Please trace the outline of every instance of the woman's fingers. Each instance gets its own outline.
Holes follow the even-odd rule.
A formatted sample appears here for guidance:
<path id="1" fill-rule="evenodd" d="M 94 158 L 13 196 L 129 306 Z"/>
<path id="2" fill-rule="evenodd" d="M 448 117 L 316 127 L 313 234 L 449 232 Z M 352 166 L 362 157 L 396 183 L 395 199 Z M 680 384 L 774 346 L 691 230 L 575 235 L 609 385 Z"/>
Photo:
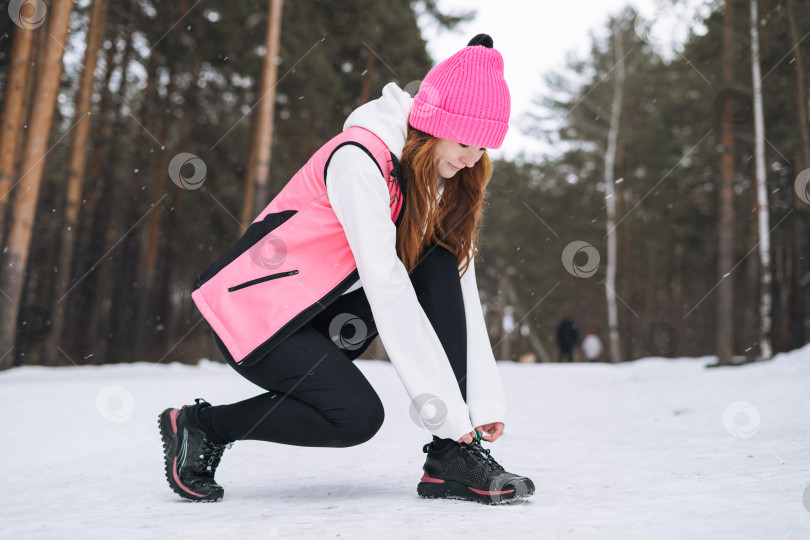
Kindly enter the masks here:
<path id="1" fill-rule="evenodd" d="M 493 423 L 476 427 L 475 431 L 466 434 L 459 438 L 457 442 L 461 443 L 462 442 L 469 444 L 473 441 L 476 436 L 476 432 L 479 432 L 481 438 L 490 442 L 493 442 L 501 436 L 504 430 L 504 424 L 500 422 Z"/>
<path id="2" fill-rule="evenodd" d="M 490 442 L 494 442 L 503 432 L 504 424 L 499 422 L 477 427 L 476 430 L 482 431 L 488 434 L 482 436 L 486 440 Z"/>
<path id="3" fill-rule="evenodd" d="M 473 439 L 473 435 L 470 433 L 466 433 L 456 442 L 463 442 L 467 444 L 471 443 Z"/>

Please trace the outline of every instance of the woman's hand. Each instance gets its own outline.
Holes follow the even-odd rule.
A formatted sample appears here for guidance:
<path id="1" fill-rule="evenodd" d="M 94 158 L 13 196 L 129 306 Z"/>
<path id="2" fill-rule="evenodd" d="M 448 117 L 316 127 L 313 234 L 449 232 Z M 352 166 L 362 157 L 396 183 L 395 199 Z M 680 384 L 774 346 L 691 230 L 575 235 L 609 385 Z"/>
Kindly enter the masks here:
<path id="1" fill-rule="evenodd" d="M 493 423 L 477 427 L 476 430 L 484 432 L 482 438 L 490 442 L 494 442 L 497 439 L 503 434 L 504 428 L 504 424 L 500 422 Z"/>
<path id="2" fill-rule="evenodd" d="M 490 442 L 493 442 L 502 435 L 504 429 L 504 425 L 501 421 L 481 426 L 474 428 L 478 431 L 483 433 L 482 438 Z M 461 443 L 462 442 L 469 444 L 475 439 L 475 432 L 471 432 L 463 435 L 457 442 Z"/>

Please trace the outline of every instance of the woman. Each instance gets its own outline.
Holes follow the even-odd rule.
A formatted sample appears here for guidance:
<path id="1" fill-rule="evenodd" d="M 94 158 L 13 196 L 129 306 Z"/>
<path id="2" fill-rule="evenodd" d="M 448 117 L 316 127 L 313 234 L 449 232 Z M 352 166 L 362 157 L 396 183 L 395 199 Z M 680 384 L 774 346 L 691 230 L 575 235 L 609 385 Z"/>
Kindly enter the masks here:
<path id="1" fill-rule="evenodd" d="M 236 404 L 213 406 L 198 398 L 195 405 L 166 409 L 159 417 L 168 483 L 180 496 L 197 501 L 219 501 L 224 490 L 213 478 L 225 447 L 236 440 L 249 439 L 312 447 L 347 447 L 368 441 L 382 425 L 384 413 L 379 397 L 352 361 L 361 355 L 378 333 L 423 425 L 434 435 L 422 449 L 428 456 L 417 492 L 424 497 L 460 498 L 491 504 L 519 500 L 535 492 L 530 479 L 506 472 L 480 445 L 481 438 L 493 443 L 503 432 L 506 402 L 480 307 L 473 262 L 485 185 L 492 174 L 486 147 L 499 148 L 508 128 L 510 96 L 503 74 L 503 61 L 488 35 L 479 34 L 462 50 L 430 70 L 413 99 L 393 83 L 386 84 L 381 97 L 356 109 L 347 119 L 343 132 L 321 147 L 250 226 L 241 239 L 197 278 L 192 297 L 212 328 L 216 344 L 229 364 L 241 375 L 268 391 Z"/>

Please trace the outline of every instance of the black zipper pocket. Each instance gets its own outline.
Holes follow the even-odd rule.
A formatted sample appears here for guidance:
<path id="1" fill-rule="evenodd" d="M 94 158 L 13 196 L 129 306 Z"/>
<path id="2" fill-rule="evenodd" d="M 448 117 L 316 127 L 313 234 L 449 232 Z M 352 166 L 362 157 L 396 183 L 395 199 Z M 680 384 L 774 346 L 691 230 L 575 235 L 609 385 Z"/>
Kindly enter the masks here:
<path id="1" fill-rule="evenodd" d="M 228 291 L 233 292 L 240 289 L 271 280 L 292 275 L 299 274 L 299 269 L 290 271 L 273 274 L 252 280 L 229 288 Z"/>

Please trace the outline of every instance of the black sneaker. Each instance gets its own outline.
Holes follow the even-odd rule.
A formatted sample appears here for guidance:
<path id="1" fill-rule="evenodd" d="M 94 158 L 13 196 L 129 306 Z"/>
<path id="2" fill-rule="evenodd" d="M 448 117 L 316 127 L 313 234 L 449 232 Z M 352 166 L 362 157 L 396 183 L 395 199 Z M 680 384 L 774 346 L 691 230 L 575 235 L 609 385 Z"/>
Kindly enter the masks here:
<path id="1" fill-rule="evenodd" d="M 195 501 L 214 502 L 223 498 L 224 490 L 213 478 L 225 448 L 232 446 L 213 442 L 198 418 L 198 410 L 211 404 L 197 397 L 195 405 L 184 405 L 181 409 L 169 408 L 159 415 L 159 422 L 164 452 L 166 477 L 172 490 L 182 497 Z"/>
<path id="2" fill-rule="evenodd" d="M 533 483 L 529 478 L 509 473 L 490 456 L 490 450 L 482 448 L 479 437 L 471 443 L 466 444 L 453 441 L 441 450 L 437 450 L 433 442 L 427 444 L 422 448 L 427 455 L 423 476 L 417 487 L 417 493 L 424 498 L 443 498 L 469 500 L 485 504 L 497 504 L 521 502 L 533 494 L 535 489 Z"/>

